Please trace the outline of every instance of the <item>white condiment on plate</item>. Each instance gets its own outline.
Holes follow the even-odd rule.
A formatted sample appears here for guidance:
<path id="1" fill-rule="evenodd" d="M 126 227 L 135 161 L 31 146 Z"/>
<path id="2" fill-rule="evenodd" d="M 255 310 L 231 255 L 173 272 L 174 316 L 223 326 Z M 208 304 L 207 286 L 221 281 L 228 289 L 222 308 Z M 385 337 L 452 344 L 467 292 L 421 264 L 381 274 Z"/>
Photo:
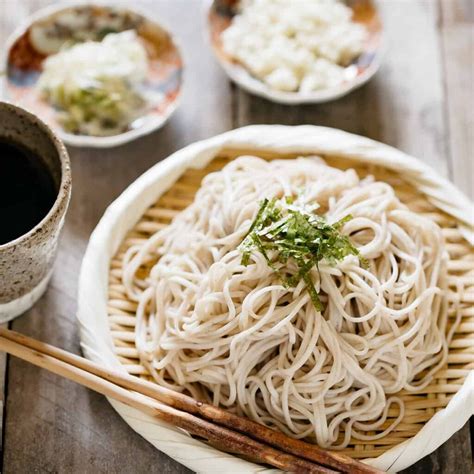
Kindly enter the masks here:
<path id="1" fill-rule="evenodd" d="M 308 92 L 336 87 L 345 81 L 345 67 L 362 53 L 364 44 L 368 33 L 364 25 L 352 21 L 353 11 L 339 0 L 242 0 L 239 5 L 238 13 L 232 18 L 230 26 L 222 32 L 222 44 L 224 52 L 239 62 L 255 76 L 273 89 L 285 91 L 299 91 Z"/>
<path id="2" fill-rule="evenodd" d="M 275 102 L 286 104 L 321 103 L 339 98 L 368 81 L 379 68 L 383 51 L 382 26 L 378 13 L 372 0 L 360 0 L 356 2 L 347 2 L 347 6 L 336 0 L 292 0 L 288 2 L 281 0 L 247 0 L 243 2 L 228 0 L 209 0 L 208 21 L 211 44 L 221 65 L 230 78 L 245 90 Z"/>

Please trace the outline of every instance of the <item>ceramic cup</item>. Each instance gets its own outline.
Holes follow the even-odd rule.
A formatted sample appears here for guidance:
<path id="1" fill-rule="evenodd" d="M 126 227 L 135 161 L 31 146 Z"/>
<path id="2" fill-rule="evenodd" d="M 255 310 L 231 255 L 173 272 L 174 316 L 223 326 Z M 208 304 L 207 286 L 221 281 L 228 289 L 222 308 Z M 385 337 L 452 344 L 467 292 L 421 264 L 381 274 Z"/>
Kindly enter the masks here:
<path id="1" fill-rule="evenodd" d="M 32 151 L 34 155 L 41 157 L 51 173 L 57 192 L 55 202 L 43 219 L 26 233 L 15 239 L 0 246 L 0 322 L 5 322 L 19 315 L 31 307 L 45 291 L 52 272 L 60 232 L 63 224 L 71 193 L 71 174 L 69 158 L 65 147 L 48 126 L 37 117 L 23 109 L 9 103 L 0 102 L 0 138 L 13 142 Z M 0 219 L 0 225 L 9 225 Z M 2 157 L 0 155 L 0 173 Z"/>

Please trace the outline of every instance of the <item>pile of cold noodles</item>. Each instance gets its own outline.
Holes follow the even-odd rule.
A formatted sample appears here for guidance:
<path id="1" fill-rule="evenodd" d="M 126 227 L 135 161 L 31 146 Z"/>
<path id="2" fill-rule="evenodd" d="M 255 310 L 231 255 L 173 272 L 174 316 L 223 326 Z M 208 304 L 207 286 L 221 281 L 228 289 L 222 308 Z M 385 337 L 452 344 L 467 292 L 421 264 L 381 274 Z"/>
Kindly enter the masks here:
<path id="1" fill-rule="evenodd" d="M 446 253 L 440 228 L 432 221 L 409 210 L 397 197 L 391 185 L 368 177 L 361 180 L 353 169 L 343 171 L 330 167 L 318 157 L 268 161 L 244 155 L 205 177 L 193 203 L 176 217 L 168 227 L 155 233 L 143 244 L 130 247 L 124 258 L 123 280 L 129 297 L 138 303 L 135 342 L 142 363 L 158 383 L 225 408 L 290 435 L 336 449 L 346 447 L 351 440 L 373 440 L 385 436 L 404 416 L 403 402 L 396 394 L 401 390 L 414 392 L 427 385 L 447 357 Z M 241 245 L 264 199 L 289 197 L 310 206 L 330 224 L 351 215 L 341 230 L 359 252 L 335 263 L 322 260 L 309 272 L 324 309 L 317 311 L 302 280 L 293 287 L 282 281 L 281 273 L 292 274 L 298 269 L 289 262 L 277 273 L 257 250 L 251 252 L 247 265 L 243 265 Z"/>

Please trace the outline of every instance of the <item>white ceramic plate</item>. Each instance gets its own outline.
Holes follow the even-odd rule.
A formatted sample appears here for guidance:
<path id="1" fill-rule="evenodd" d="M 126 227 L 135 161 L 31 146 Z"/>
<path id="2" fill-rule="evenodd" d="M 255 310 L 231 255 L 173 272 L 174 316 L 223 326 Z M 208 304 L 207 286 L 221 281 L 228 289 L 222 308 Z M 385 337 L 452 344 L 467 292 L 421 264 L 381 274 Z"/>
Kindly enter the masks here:
<path id="1" fill-rule="evenodd" d="M 32 111 L 52 126 L 63 141 L 69 145 L 102 148 L 115 146 L 126 143 L 162 127 L 177 107 L 180 97 L 183 79 L 183 64 L 181 54 L 177 45 L 171 34 L 147 14 L 125 6 L 116 6 L 112 3 L 83 3 L 55 5 L 41 10 L 25 20 L 8 39 L 3 62 L 5 73 L 3 93 L 8 100 Z M 153 92 L 160 92 L 164 97 L 159 103 L 136 120 L 123 133 L 105 137 L 72 134 L 65 131 L 56 119 L 56 109 L 41 99 L 35 86 L 41 71 L 42 63 L 47 56 L 59 50 L 65 41 L 99 40 L 107 33 L 128 30 L 133 28 L 146 47 L 149 59 L 149 69 L 144 87 Z M 75 18 L 74 27 L 68 28 L 71 16 Z"/>
<path id="2" fill-rule="evenodd" d="M 323 127 L 307 126 L 290 127 L 261 125 L 241 128 L 186 147 L 153 167 L 134 182 L 124 192 L 107 210 L 92 235 L 83 261 L 79 283 L 78 308 L 82 346 L 87 357 L 106 366 L 125 371 L 114 352 L 112 338 L 108 323 L 107 304 L 109 263 L 126 234 L 140 218 L 148 207 L 170 188 L 187 168 L 204 168 L 223 148 L 266 150 L 288 153 L 335 155 L 370 164 L 378 164 L 397 171 L 403 171 L 407 181 L 418 188 L 434 205 L 457 218 L 466 238 L 474 245 L 472 203 L 448 181 L 439 176 L 428 166 L 416 159 L 383 144 L 338 130 Z M 110 400 L 116 410 L 132 428 L 160 450 L 196 472 L 217 473 L 230 472 L 249 473 L 273 472 L 266 468 L 218 451 L 174 428 L 166 425 L 121 403 Z M 411 465 L 437 448 L 463 426 L 473 412 L 474 375 L 472 372 L 460 390 L 443 410 L 439 411 L 415 437 L 389 450 L 379 457 L 365 462 L 383 470 L 398 471 Z"/>
<path id="3" fill-rule="evenodd" d="M 263 82 L 251 75 L 246 68 L 234 60 L 223 51 L 220 35 L 230 25 L 231 19 L 235 15 L 237 0 L 207 0 L 207 7 L 206 12 L 211 46 L 220 64 L 229 77 L 246 91 L 278 103 L 292 105 L 310 103 L 322 103 L 337 99 L 345 95 L 364 84 L 376 73 L 380 66 L 384 48 L 383 43 L 382 24 L 373 0 L 347 0 L 347 4 L 351 7 L 354 13 L 353 20 L 367 27 L 368 35 L 362 54 L 346 67 L 346 80 L 341 84 L 332 88 L 309 92 L 286 92 L 272 89 Z"/>

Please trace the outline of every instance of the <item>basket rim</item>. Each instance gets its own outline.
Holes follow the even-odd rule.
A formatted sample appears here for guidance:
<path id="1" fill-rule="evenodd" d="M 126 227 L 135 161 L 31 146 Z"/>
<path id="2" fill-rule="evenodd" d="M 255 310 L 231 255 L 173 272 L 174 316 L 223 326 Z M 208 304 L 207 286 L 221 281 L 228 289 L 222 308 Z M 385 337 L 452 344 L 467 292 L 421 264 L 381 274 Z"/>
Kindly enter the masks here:
<path id="1" fill-rule="evenodd" d="M 92 234 L 83 260 L 79 281 L 77 317 L 80 325 L 81 346 L 86 357 L 116 369 L 125 370 L 114 353 L 112 338 L 108 324 L 107 301 L 109 263 L 128 230 L 132 228 L 147 208 L 157 200 L 188 168 L 203 168 L 220 152 L 226 149 L 265 151 L 284 153 L 308 153 L 334 155 L 383 166 L 403 173 L 405 180 L 414 184 L 438 208 L 457 219 L 461 234 L 474 246 L 474 220 L 471 214 L 472 202 L 448 180 L 440 176 L 428 165 L 396 149 L 370 139 L 331 128 L 308 125 L 294 126 L 272 125 L 254 125 L 237 129 L 187 146 L 152 167 L 129 186 L 108 208 Z M 162 424 L 120 403 L 109 400 L 117 411 L 131 427 L 158 448 L 179 462 L 198 472 L 219 472 L 232 470 L 242 472 L 276 472 L 218 451 L 173 428 Z M 380 469 L 397 471 L 407 467 L 433 451 L 460 429 L 474 411 L 474 406 L 470 401 L 474 393 L 474 371 L 471 371 L 461 388 L 445 408 L 436 413 L 414 437 L 388 450 L 381 456 L 364 461 Z"/>

